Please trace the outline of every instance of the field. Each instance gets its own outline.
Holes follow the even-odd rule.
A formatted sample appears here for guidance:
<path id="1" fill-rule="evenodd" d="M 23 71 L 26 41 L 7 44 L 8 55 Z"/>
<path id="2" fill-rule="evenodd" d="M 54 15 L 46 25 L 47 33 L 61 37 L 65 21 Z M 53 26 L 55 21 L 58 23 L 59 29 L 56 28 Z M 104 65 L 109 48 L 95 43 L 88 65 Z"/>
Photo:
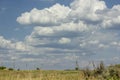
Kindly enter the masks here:
<path id="1" fill-rule="evenodd" d="M 0 80 L 82 80 L 80 79 L 80 75 L 79 71 L 62 71 L 48 70 L 42 70 L 44 71 L 40 70 L 28 71 L 11 71 L 4 70 L 0 71 Z"/>
<path id="2" fill-rule="evenodd" d="M 90 70 L 87 68 L 83 70 L 76 70 L 78 71 L 74 70 L 32 70 L 26 71 L 28 70 L 24 71 L 20 70 L 21 71 L 13 70 L 0 70 L 0 80 L 120 80 L 120 65 L 115 65 L 117 66 L 112 66 L 105 68 L 102 66 L 100 66 L 93 70 Z"/>

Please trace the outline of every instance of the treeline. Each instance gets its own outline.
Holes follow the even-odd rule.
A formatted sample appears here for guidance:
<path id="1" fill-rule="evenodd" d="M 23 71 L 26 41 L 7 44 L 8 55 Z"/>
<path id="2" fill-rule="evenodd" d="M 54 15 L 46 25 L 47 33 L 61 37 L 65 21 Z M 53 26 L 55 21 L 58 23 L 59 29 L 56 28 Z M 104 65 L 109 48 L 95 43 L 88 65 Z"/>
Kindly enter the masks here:
<path id="1" fill-rule="evenodd" d="M 15 69 L 12 68 L 8 68 L 4 66 L 0 66 L 0 70 L 11 70 L 11 71 Z"/>

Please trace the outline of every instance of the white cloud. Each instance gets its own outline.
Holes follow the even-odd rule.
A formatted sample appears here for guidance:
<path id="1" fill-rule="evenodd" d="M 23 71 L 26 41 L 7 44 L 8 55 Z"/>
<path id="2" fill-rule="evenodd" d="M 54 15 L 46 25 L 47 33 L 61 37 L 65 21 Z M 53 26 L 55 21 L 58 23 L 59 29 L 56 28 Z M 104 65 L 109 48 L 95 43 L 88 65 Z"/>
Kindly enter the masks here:
<path id="1" fill-rule="evenodd" d="M 21 42 L 16 42 L 15 45 L 15 49 L 17 50 L 24 51 L 28 51 L 28 46 L 24 44 L 26 43 Z"/>
<path id="2" fill-rule="evenodd" d="M 76 39 L 77 36 L 82 34 L 82 32 L 86 32 L 90 30 L 89 29 L 86 24 L 82 23 L 84 22 L 75 23 L 71 22 L 72 23 L 66 23 L 58 26 L 50 27 L 43 27 L 39 26 L 35 27 L 34 28 L 31 34 L 27 36 L 26 36 L 25 40 L 28 45 L 42 47 L 42 46 L 47 47 L 54 47 L 54 49 L 56 45 L 56 49 L 58 45 L 60 49 L 61 46 L 61 48 L 64 47 L 59 45 L 56 43 L 64 44 L 68 44 L 68 43 L 75 46 L 75 44 L 79 44 L 79 38 L 77 42 Z M 71 42 L 72 38 L 71 40 L 71 36 L 75 37 L 75 40 L 74 38 L 73 42 Z M 72 48 L 72 46 L 66 46 L 66 48 Z M 74 42 L 74 44 L 72 43 Z"/>
<path id="3" fill-rule="evenodd" d="M 25 41 L 26 44 L 29 45 L 33 45 L 31 46 L 36 45 L 42 45 L 50 43 L 50 40 L 47 38 L 41 38 L 37 37 L 37 35 L 33 34 L 26 36 Z M 39 36 L 40 35 L 38 35 L 38 36 Z"/>
<path id="4" fill-rule="evenodd" d="M 13 56 L 11 58 L 12 60 L 16 60 L 20 58 L 19 57 Z"/>
<path id="5" fill-rule="evenodd" d="M 82 43 L 80 43 L 80 47 L 85 47 L 86 45 L 86 43 L 84 42 Z"/>
<path id="6" fill-rule="evenodd" d="M 54 35 L 59 32 L 65 32 L 69 31 L 76 32 L 81 32 L 89 30 L 89 29 L 86 24 L 82 23 L 84 22 L 75 23 L 71 22 L 72 23 L 68 23 L 57 26 L 51 27 L 43 27 L 39 26 L 35 27 L 33 33 L 32 31 L 33 36 L 34 34 L 41 35 L 49 36 L 50 35 Z"/>
<path id="7" fill-rule="evenodd" d="M 93 40 L 89 41 L 89 44 L 98 44 L 100 42 L 97 40 Z"/>
<path id="8" fill-rule="evenodd" d="M 114 42 L 116 41 L 112 42 L 111 41 L 111 45 L 116 45 L 114 46 L 118 45 L 118 42 Z"/>
<path id="9" fill-rule="evenodd" d="M 72 10 L 71 11 L 70 15 L 73 19 L 80 20 L 88 20 L 95 21 L 100 19 L 98 15 L 95 13 L 99 10 L 103 10 L 106 9 L 106 6 L 104 1 L 94 0 L 74 0 L 76 1 L 72 1 L 74 2 L 70 4 L 72 5 L 70 5 Z"/>
<path id="10" fill-rule="evenodd" d="M 3 36 L 0 36 L 0 48 L 8 49 L 9 52 L 9 50 L 22 51 L 28 51 L 30 47 L 30 46 L 27 45 L 23 42 L 18 42 L 20 41 L 16 42 L 13 42 L 10 40 L 5 39 Z"/>
<path id="11" fill-rule="evenodd" d="M 114 27 L 114 25 L 120 25 L 120 11 L 119 9 L 120 5 L 116 5 L 112 7 L 114 8 L 109 9 L 109 7 L 108 9 L 104 1 L 98 0 L 75 0 L 69 5 L 71 6 L 65 6 L 60 4 L 56 4 L 51 7 L 42 9 L 40 10 L 35 8 L 33 9 L 29 12 L 22 13 L 21 16 L 20 15 L 17 19 L 17 23 L 18 22 L 21 24 L 34 24 L 42 26 L 49 26 L 47 27 L 59 25 L 66 23 L 77 22 L 77 23 L 82 22 L 88 23 L 87 24 L 87 25 L 91 24 L 95 24 L 96 27 L 96 24 L 103 28 L 112 27 L 110 26 Z"/>
<path id="12" fill-rule="evenodd" d="M 67 31 L 80 32 L 87 31 L 89 28 L 87 25 L 80 21 L 81 22 L 75 23 L 71 22 L 69 23 L 63 24 L 60 26 L 54 27 L 54 30 L 59 31 Z"/>
<path id="13" fill-rule="evenodd" d="M 101 43 L 101 44 L 98 45 L 99 48 L 108 48 L 109 46 Z"/>
<path id="14" fill-rule="evenodd" d="M 113 9 L 107 9 L 101 12 L 100 11 L 100 15 L 102 19 L 102 21 L 103 21 L 101 26 L 105 28 L 110 27 L 116 27 L 116 25 L 120 25 L 120 14 L 119 16 L 120 12 L 120 9 L 119 11 L 120 5 L 115 5 L 111 8 Z"/>
<path id="15" fill-rule="evenodd" d="M 110 45 L 118 47 L 120 47 L 120 42 L 118 41 L 114 41 L 110 43 Z"/>
<path id="16" fill-rule="evenodd" d="M 23 13 L 20 17 L 17 18 L 17 21 L 22 24 L 36 24 L 41 26 L 34 27 L 34 29 L 31 34 L 26 37 L 26 41 L 31 44 L 46 45 L 44 44 L 54 43 L 58 40 L 61 43 L 68 40 L 63 39 L 63 36 L 64 38 L 66 34 L 64 33 L 69 32 L 73 33 L 71 32 L 77 33 L 77 36 L 74 38 L 77 39 L 83 37 L 82 40 L 84 40 L 83 42 L 79 42 L 79 40 L 77 40 L 76 44 L 79 43 L 80 45 L 80 47 L 89 47 L 89 46 L 94 44 L 93 48 L 97 46 L 101 48 L 106 47 L 108 47 L 103 44 L 105 43 L 109 45 L 109 42 L 110 44 L 112 40 L 117 40 L 116 35 L 109 32 L 103 33 L 101 31 L 103 26 L 104 28 L 109 27 L 112 25 L 119 24 L 119 15 L 120 11 L 119 8 L 120 6 L 118 5 L 112 7 L 114 8 L 108 9 L 104 1 L 98 0 L 74 0 L 70 5 L 69 7 L 64 5 L 56 4 L 49 8 L 44 8 L 46 9 L 39 10 L 35 8 L 28 12 Z M 50 38 L 42 38 L 45 37 L 45 36 Z M 57 37 L 61 38 L 60 41 Z M 51 24 L 54 25 L 52 28 Z M 48 27 L 43 27 L 46 25 Z M 83 34 L 81 37 L 80 34 Z M 85 32 L 85 34 L 82 33 Z M 91 33 L 93 34 L 88 34 Z M 96 22 L 97 21 L 99 22 Z M 57 25 L 58 24 L 60 25 Z"/>
<path id="17" fill-rule="evenodd" d="M 82 55 L 83 56 L 85 56 L 87 54 L 83 52 Z"/>
<path id="18" fill-rule="evenodd" d="M 52 7 L 43 9 L 41 10 L 39 10 L 35 8 L 33 9 L 29 12 L 22 13 L 22 15 L 21 16 L 17 18 L 17 21 L 21 24 L 36 24 L 47 25 L 45 26 L 49 25 L 47 26 L 51 25 L 55 25 L 60 24 L 65 21 L 65 19 L 68 15 L 68 13 L 72 10 L 68 9 L 70 8 L 63 5 L 57 4 L 53 5 Z"/>
<path id="19" fill-rule="evenodd" d="M 36 27 L 34 28 L 35 34 L 37 33 L 39 35 L 50 35 L 54 33 L 54 30 L 52 28 L 48 27 Z"/>
<path id="20" fill-rule="evenodd" d="M 91 55 L 90 56 L 94 54 L 104 56 L 104 53 L 110 53 L 109 57 L 110 56 L 112 55 L 114 51 L 116 52 L 120 50 L 120 41 L 119 43 L 120 38 L 118 37 L 120 33 L 115 31 L 111 31 L 108 27 L 113 27 L 114 28 L 119 26 L 120 24 L 120 5 L 117 5 L 110 9 L 106 6 L 104 1 L 102 0 L 75 0 L 69 5 L 71 6 L 66 6 L 58 4 L 56 4 L 48 8 L 45 8 L 40 10 L 35 8 L 28 12 L 23 13 L 17 18 L 17 22 L 21 24 L 31 24 L 36 25 L 30 35 L 25 36 L 25 41 L 14 41 L 8 40 L 1 36 L 0 39 L 0 48 L 10 49 L 12 50 L 7 52 L 12 53 L 19 53 L 20 57 L 24 57 L 25 53 L 28 58 L 24 58 L 20 60 L 25 61 L 36 61 L 36 60 L 41 61 L 42 64 L 44 60 L 48 62 L 45 63 L 59 63 L 63 60 L 70 61 L 74 61 L 75 57 L 78 58 L 81 56 L 84 57 Z M 40 59 L 35 59 L 36 57 L 40 57 Z M 88 59 L 85 58 L 87 62 Z M 28 51 L 29 52 L 24 52 L 24 51 Z M 13 56 L 11 59 L 14 58 Z M 29 58 L 28 56 L 29 53 Z"/>
<path id="21" fill-rule="evenodd" d="M 59 42 L 61 44 L 66 44 L 71 42 L 72 41 L 68 38 L 64 38 L 64 37 L 60 39 Z"/>
<path id="22" fill-rule="evenodd" d="M 10 40 L 6 40 L 3 36 L 0 36 L 0 46 L 1 48 L 5 48 L 10 49 L 14 47 L 14 46 Z"/>

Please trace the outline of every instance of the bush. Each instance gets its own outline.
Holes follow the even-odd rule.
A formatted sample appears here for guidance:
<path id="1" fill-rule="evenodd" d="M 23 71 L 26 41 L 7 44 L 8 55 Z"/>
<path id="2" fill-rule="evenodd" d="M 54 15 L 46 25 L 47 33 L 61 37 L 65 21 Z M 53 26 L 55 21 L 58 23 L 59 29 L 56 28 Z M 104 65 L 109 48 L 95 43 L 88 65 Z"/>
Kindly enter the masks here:
<path id="1" fill-rule="evenodd" d="M 94 71 L 95 76 L 98 75 L 104 74 L 102 73 L 105 71 L 105 67 L 103 61 L 101 61 L 99 65 L 98 65 Z"/>
<path id="2" fill-rule="evenodd" d="M 17 71 L 20 71 L 20 69 L 17 69 Z"/>
<path id="3" fill-rule="evenodd" d="M 89 77 L 91 76 L 91 71 L 87 66 L 85 70 L 83 70 L 84 76 Z"/>
<path id="4" fill-rule="evenodd" d="M 9 68 L 8 70 L 13 71 L 14 69 L 13 68 Z"/>
<path id="5" fill-rule="evenodd" d="M 36 70 L 40 70 L 40 68 L 36 68 Z"/>
<path id="6" fill-rule="evenodd" d="M 75 70 L 79 70 L 79 68 L 77 67 L 75 67 Z"/>
<path id="7" fill-rule="evenodd" d="M 5 70 L 7 68 L 4 66 L 0 66 L 0 70 Z"/>

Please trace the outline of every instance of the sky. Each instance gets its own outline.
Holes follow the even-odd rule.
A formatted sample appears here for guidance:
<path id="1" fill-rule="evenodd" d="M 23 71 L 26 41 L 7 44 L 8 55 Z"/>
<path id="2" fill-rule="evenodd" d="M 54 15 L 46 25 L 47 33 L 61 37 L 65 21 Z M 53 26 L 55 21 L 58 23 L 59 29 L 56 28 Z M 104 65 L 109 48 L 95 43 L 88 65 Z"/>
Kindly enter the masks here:
<path id="1" fill-rule="evenodd" d="M 38 67 L 38 68 L 45 69 L 74 69 L 76 60 L 77 60 L 80 67 L 81 68 L 88 67 L 86 66 L 91 66 L 92 62 L 96 64 L 103 60 L 106 65 L 116 64 L 120 64 L 120 28 L 120 0 L 0 0 L 0 66 L 5 66 L 14 68 L 19 69 L 17 68 L 24 69 L 34 69 Z"/>

